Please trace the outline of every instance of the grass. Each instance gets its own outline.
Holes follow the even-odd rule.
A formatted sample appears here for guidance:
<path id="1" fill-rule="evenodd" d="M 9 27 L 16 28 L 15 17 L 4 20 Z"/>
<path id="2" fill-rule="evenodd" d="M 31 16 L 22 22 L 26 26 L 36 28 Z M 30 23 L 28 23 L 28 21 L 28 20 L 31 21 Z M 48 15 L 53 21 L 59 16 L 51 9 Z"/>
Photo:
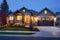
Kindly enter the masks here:
<path id="1" fill-rule="evenodd" d="M 30 35 L 35 33 L 27 33 L 15 32 L 0 32 L 0 34 L 15 34 L 26 35 Z"/>
<path id="2" fill-rule="evenodd" d="M 1 30 L 12 30 L 23 31 L 31 31 L 27 28 L 25 28 L 21 27 L 23 28 L 17 27 L 8 27 L 6 28 L 0 29 Z"/>
<path id="3" fill-rule="evenodd" d="M 0 29 L 1 30 L 13 31 L 30 31 L 30 29 L 22 27 L 6 27 L 8 28 L 4 28 Z M 19 32 L 0 32 L 0 34 L 14 34 L 25 35 L 30 35 L 35 33 L 31 33 Z"/>

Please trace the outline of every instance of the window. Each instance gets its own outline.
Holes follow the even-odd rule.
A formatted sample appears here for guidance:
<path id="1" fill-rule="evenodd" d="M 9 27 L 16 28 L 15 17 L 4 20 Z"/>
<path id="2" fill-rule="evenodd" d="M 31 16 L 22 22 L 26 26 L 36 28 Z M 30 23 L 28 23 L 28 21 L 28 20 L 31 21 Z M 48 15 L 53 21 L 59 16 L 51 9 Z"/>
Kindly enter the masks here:
<path id="1" fill-rule="evenodd" d="M 44 14 L 47 14 L 47 10 L 46 11 L 45 9 Z"/>
<path id="2" fill-rule="evenodd" d="M 13 20 L 14 19 L 12 15 L 11 17 L 10 15 L 9 20 Z"/>
<path id="3" fill-rule="evenodd" d="M 47 18 L 45 19 L 49 21 L 49 18 Z"/>
<path id="4" fill-rule="evenodd" d="M 42 20 L 45 20 L 45 18 L 42 18 Z"/>
<path id="5" fill-rule="evenodd" d="M 22 16 L 17 16 L 17 20 L 22 20 Z"/>
<path id="6" fill-rule="evenodd" d="M 25 9 L 23 9 L 23 12 L 25 12 Z"/>

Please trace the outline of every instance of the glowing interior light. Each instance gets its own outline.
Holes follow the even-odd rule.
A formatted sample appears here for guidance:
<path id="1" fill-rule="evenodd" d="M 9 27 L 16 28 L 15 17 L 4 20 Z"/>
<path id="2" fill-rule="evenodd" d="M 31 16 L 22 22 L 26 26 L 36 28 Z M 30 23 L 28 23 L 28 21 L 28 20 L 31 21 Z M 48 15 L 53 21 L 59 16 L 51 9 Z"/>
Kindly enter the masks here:
<path id="1" fill-rule="evenodd" d="M 22 16 L 17 16 L 17 20 L 22 20 Z"/>
<path id="2" fill-rule="evenodd" d="M 23 12 L 25 12 L 25 9 L 23 9 Z"/>
<path id="3" fill-rule="evenodd" d="M 30 23 L 30 16 L 29 15 L 25 15 L 25 23 Z"/>
<path id="4" fill-rule="evenodd" d="M 38 17 L 35 17 L 35 21 L 38 21 Z"/>
<path id="5" fill-rule="evenodd" d="M 45 10 L 44 13 L 47 14 L 47 10 Z"/>
<path id="6" fill-rule="evenodd" d="M 14 19 L 12 15 L 11 17 L 10 15 L 9 20 L 13 20 Z"/>

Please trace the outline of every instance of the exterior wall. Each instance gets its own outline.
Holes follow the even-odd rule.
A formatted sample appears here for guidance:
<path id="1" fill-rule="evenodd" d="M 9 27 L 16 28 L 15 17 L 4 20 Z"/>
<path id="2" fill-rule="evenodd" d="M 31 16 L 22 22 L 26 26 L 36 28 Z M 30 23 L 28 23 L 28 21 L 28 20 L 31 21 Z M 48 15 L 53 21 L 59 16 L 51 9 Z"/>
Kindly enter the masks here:
<path id="1" fill-rule="evenodd" d="M 45 10 L 43 11 L 39 14 L 39 16 L 44 17 L 48 17 L 53 16 L 53 14 L 47 10 L 47 14 L 44 13 Z"/>
<path id="2" fill-rule="evenodd" d="M 45 10 L 42 11 L 42 12 L 40 12 L 38 16 L 32 16 L 31 13 L 28 11 L 27 10 L 24 11 L 22 9 L 20 13 L 18 11 L 14 13 L 13 17 L 14 16 L 14 20 L 11 20 L 9 22 L 11 22 L 12 23 L 13 22 L 14 24 L 17 24 L 18 23 L 18 24 L 25 24 L 25 25 L 30 25 L 31 23 L 30 23 L 32 21 L 33 24 L 35 24 L 38 23 L 39 21 L 42 21 L 43 22 L 44 21 L 46 23 L 45 21 L 47 21 L 49 24 L 50 22 L 54 22 L 55 15 L 53 15 L 53 13 L 47 10 L 47 13 L 46 14 L 44 13 Z M 22 16 L 22 19 L 21 20 L 17 20 L 17 16 Z M 28 19 L 26 18 L 26 22 L 25 22 L 25 17 L 27 17 L 28 16 Z M 51 21 L 52 18 L 53 20 Z M 21 12 L 23 12 L 21 13 Z M 32 17 L 34 17 L 32 18 Z M 36 17 L 38 17 L 36 18 Z M 43 19 L 43 18 L 45 18 Z M 28 19 L 30 19 L 28 20 Z M 46 19 L 44 20 L 44 19 Z M 48 20 L 48 19 L 50 19 Z M 22 14 L 23 13 L 23 14 Z M 26 16 L 25 16 L 26 15 Z M 29 21 L 29 22 L 28 22 Z M 44 23 L 43 24 L 44 24 Z"/>

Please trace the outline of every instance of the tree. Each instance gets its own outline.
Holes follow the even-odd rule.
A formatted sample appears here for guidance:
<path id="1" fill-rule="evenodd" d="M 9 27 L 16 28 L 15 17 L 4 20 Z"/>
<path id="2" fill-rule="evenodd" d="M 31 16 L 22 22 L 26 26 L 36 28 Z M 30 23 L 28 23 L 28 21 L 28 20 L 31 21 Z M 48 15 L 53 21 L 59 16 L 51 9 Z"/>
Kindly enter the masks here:
<path id="1" fill-rule="evenodd" d="M 9 9 L 9 7 L 6 1 L 7 0 L 3 0 L 3 3 L 1 5 L 1 10 L 4 12 L 8 13 Z"/>

